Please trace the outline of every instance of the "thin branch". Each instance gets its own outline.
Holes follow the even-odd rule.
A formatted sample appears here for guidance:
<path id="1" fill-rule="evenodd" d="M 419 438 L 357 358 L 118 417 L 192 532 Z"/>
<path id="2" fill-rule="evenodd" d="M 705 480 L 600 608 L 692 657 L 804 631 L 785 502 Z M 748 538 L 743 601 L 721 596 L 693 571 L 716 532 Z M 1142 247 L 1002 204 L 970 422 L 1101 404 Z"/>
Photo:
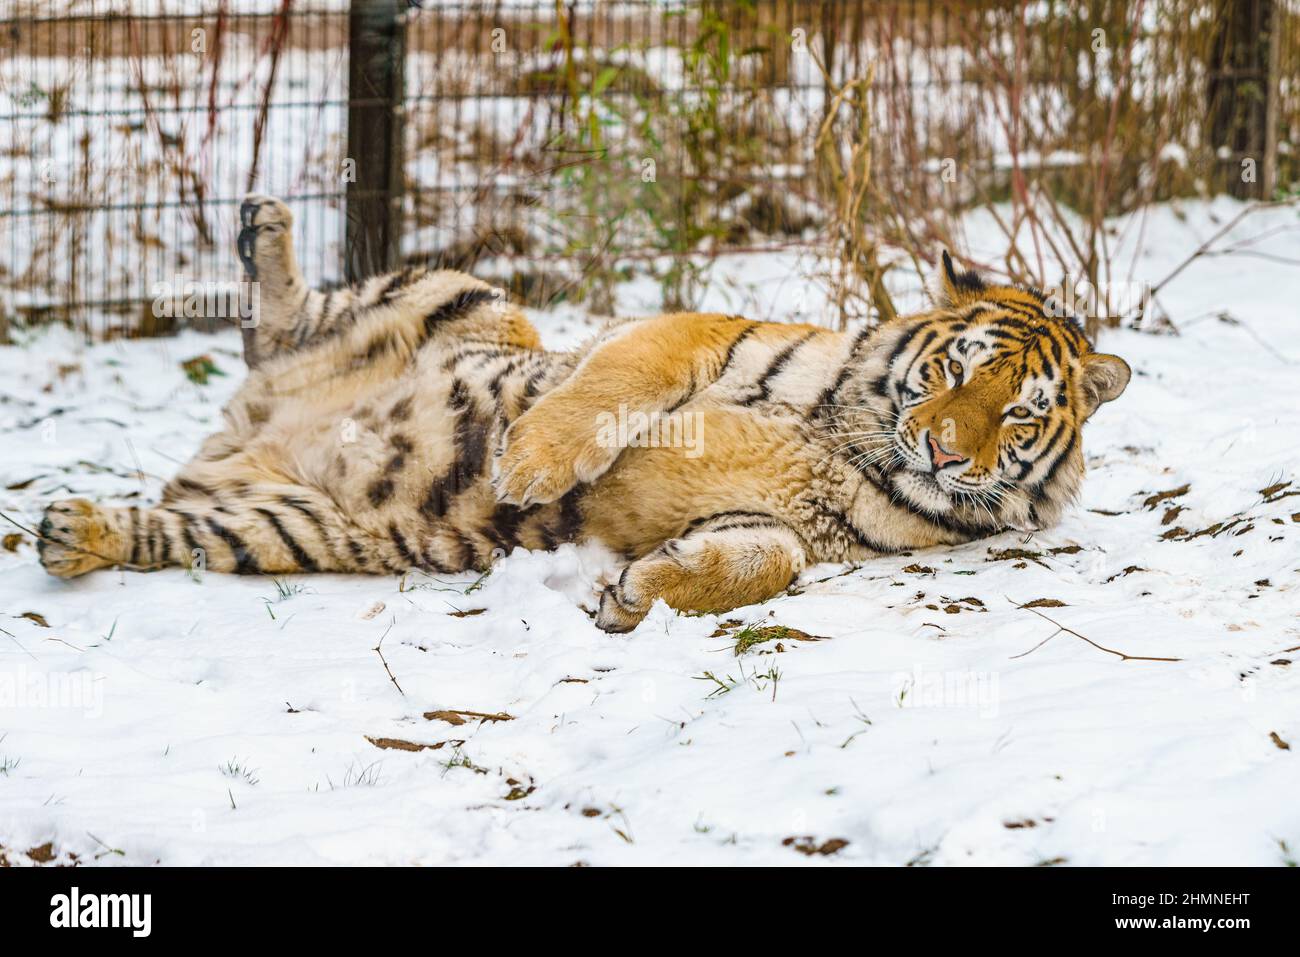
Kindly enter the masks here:
<path id="1" fill-rule="evenodd" d="M 388 676 L 399 692 L 405 697 L 405 693 L 392 672 L 382 652 L 382 644 L 387 635 L 395 624 L 395 615 L 390 624 L 381 637 L 377 646 L 373 649 L 378 655 Z"/>
<path id="2" fill-rule="evenodd" d="M 1122 660 L 1143 661 L 1176 662 L 1184 659 L 1179 658 L 1132 655 L 1103 646 L 1081 634 L 1061 624 L 1035 608 L 1028 608 L 1025 604 L 1016 602 L 1007 595 L 1007 600 L 1020 609 L 1029 611 L 1041 618 L 1056 626 L 1057 630 L 1026 652 L 1012 657 L 1013 659 L 1026 656 L 1041 647 L 1057 635 L 1063 632 L 1080 639 L 1100 651 L 1117 656 Z"/>

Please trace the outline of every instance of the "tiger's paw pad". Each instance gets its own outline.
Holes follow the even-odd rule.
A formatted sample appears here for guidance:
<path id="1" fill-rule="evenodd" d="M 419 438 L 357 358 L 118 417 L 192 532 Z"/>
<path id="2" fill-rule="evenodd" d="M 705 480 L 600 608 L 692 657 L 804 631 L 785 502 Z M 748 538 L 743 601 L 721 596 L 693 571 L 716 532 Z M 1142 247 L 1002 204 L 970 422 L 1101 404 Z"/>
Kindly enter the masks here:
<path id="1" fill-rule="evenodd" d="M 37 547 L 41 564 L 49 574 L 61 578 L 75 577 L 114 563 L 112 557 L 120 547 L 120 537 L 110 524 L 104 513 L 88 500 L 79 498 L 56 501 L 48 506 L 38 528 L 39 536 Z"/>
<path id="2" fill-rule="evenodd" d="M 259 194 L 248 194 L 240 206 L 241 229 L 237 242 L 238 253 L 249 279 L 258 280 L 258 261 L 282 253 L 289 240 L 293 219 L 290 208 L 281 201 L 272 197 Z"/>

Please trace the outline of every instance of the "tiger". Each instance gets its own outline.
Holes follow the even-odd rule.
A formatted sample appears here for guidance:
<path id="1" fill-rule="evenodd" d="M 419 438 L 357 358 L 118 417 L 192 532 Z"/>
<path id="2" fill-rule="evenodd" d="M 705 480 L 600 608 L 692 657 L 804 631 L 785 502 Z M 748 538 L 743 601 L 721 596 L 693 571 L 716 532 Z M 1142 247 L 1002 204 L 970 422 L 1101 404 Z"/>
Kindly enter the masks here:
<path id="1" fill-rule="evenodd" d="M 522 311 L 495 288 L 462 272 L 410 267 L 331 291 L 309 289 L 294 259 L 290 208 L 273 197 L 252 194 L 240 205 L 239 257 L 259 295 L 243 341 L 247 377 L 223 411 L 224 425 L 165 486 L 156 507 L 114 507 L 74 497 L 49 504 L 40 523 L 39 560 L 50 574 L 66 579 L 105 567 L 146 570 L 175 566 L 257 575 L 326 572 L 383 574 L 484 572 L 513 549 L 551 550 L 566 542 L 599 541 L 622 565 L 599 585 L 594 624 L 607 632 L 631 632 L 658 600 L 683 613 L 721 612 L 768 601 L 816 563 L 859 563 L 899 552 L 961 544 L 1008 530 L 1035 531 L 1052 526 L 1078 494 L 1085 470 L 1080 428 L 1101 406 L 1122 394 L 1132 373 L 1123 358 L 1094 351 L 1076 319 L 1061 314 L 1040 291 L 958 271 L 945 251 L 933 308 L 857 330 L 755 320 L 721 313 L 675 313 L 612 322 L 577 349 L 548 351 Z"/>

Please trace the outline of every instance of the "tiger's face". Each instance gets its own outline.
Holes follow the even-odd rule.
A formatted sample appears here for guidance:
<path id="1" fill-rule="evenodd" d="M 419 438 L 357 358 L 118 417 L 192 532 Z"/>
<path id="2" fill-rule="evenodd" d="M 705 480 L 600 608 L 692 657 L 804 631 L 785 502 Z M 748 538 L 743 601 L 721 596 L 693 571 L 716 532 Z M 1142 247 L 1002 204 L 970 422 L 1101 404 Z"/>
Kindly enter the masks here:
<path id="1" fill-rule="evenodd" d="M 1034 530 L 1053 523 L 1065 505 L 1076 496 L 1084 472 L 1079 429 L 1101 404 L 1119 397 L 1130 379 L 1130 368 L 1120 357 L 1094 353 L 1076 321 L 1053 316 L 1043 295 L 1034 290 L 988 284 L 973 273 L 957 273 L 945 252 L 941 309 L 917 318 L 897 333 L 882 380 L 893 414 L 892 427 L 877 432 L 892 450 L 890 477 L 896 493 L 921 511 L 979 525 Z"/>

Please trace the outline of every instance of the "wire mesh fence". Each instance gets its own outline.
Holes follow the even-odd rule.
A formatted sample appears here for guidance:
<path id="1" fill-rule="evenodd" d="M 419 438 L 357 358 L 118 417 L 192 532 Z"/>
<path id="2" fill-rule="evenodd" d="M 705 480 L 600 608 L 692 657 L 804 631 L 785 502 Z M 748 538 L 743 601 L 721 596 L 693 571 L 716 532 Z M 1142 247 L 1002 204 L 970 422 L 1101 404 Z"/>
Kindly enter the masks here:
<path id="1" fill-rule="evenodd" d="M 157 309 L 160 293 L 190 282 L 238 279 L 233 244 L 239 199 L 249 189 L 283 196 L 295 212 L 298 259 L 310 283 L 329 285 L 349 277 L 349 245 L 392 208 L 391 243 L 379 258 L 474 269 L 538 305 L 574 297 L 608 309 L 613 285 L 633 272 L 653 274 L 668 306 L 690 305 L 701 292 L 700 257 L 724 251 L 824 244 L 838 204 L 826 161 L 843 133 L 841 111 L 865 109 L 871 196 L 861 213 L 893 226 L 885 238 L 926 258 L 963 210 L 1009 208 L 1032 230 L 1036 196 L 1091 223 L 1169 196 L 1274 194 L 1300 179 L 1300 14 L 1294 0 L 1140 0 L 1083 4 L 1053 0 L 782 0 L 670 2 L 666 0 L 440 2 L 426 6 L 339 0 L 169 0 L 36 4 L 13 0 L 0 22 L 0 334 L 51 319 L 110 336 L 164 333 L 207 313 Z M 356 52 L 376 48 L 358 33 L 357 13 L 399 8 L 400 87 L 382 92 L 357 88 Z M 379 146 L 395 148 L 396 176 L 375 178 Z M 1007 262 L 1007 270 L 1034 272 L 1033 264 Z"/>

